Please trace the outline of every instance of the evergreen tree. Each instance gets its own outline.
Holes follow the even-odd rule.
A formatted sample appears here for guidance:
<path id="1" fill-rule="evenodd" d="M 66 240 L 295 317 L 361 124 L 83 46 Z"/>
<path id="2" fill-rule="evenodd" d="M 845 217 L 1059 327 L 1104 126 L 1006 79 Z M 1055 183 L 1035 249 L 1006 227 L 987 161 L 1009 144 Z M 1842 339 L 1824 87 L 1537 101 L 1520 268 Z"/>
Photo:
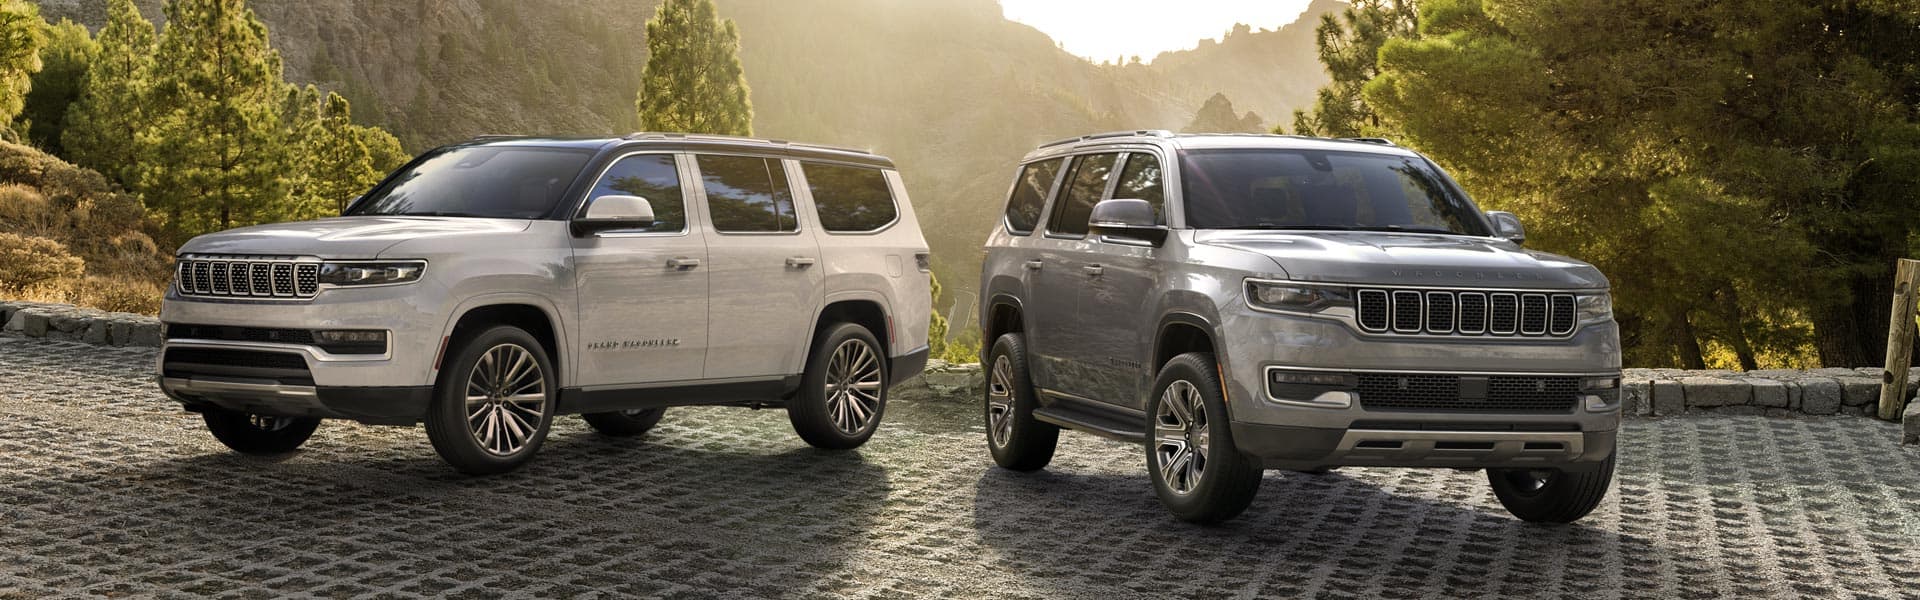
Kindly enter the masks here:
<path id="1" fill-rule="evenodd" d="M 23 0 L 0 0 L 0 129 L 5 129 L 22 110 L 25 98 L 30 88 L 32 75 L 41 69 L 40 51 L 46 41 L 43 22 L 34 3 Z"/>
<path id="2" fill-rule="evenodd" d="M 59 23 L 48 27 L 48 43 L 41 53 L 43 69 L 32 78 L 32 88 L 26 97 L 23 116 L 29 123 L 28 139 L 33 144 L 52 154 L 65 156 L 60 139 L 68 109 L 77 101 L 88 78 L 88 71 L 99 48 L 85 27 L 64 18 Z"/>
<path id="3" fill-rule="evenodd" d="M 283 212 L 289 190 L 282 176 L 287 170 L 286 133 L 280 117 L 287 95 L 280 56 L 269 44 L 266 28 L 242 0 L 175 0 L 166 5 L 167 23 L 155 55 L 151 126 L 141 133 L 138 187 L 150 206 L 165 215 L 164 230 L 175 244 L 197 234 L 266 221 Z"/>
<path id="4" fill-rule="evenodd" d="M 135 187 L 139 154 L 135 141 L 146 125 L 149 109 L 147 102 L 156 36 L 154 25 L 141 15 L 133 0 L 108 0 L 108 21 L 97 35 L 98 50 L 78 99 L 67 112 L 61 133 L 61 145 L 72 162 L 99 172 L 128 189 Z"/>
<path id="5" fill-rule="evenodd" d="M 1379 73 L 1377 58 L 1380 49 L 1388 40 L 1415 36 L 1419 21 L 1414 0 L 1355 0 L 1352 4 L 1339 14 L 1329 13 L 1321 15 L 1321 22 L 1316 29 L 1316 42 L 1319 57 L 1332 81 L 1318 90 L 1312 111 L 1294 110 L 1294 133 L 1327 137 L 1392 136 L 1381 129 L 1378 117 L 1362 95 L 1362 88 Z"/>
<path id="6" fill-rule="evenodd" d="M 748 87 L 739 58 L 739 35 L 734 21 L 719 19 L 713 0 L 665 0 L 645 26 L 649 57 L 642 74 L 642 84 L 636 104 L 643 130 L 751 136 L 753 115 Z"/>

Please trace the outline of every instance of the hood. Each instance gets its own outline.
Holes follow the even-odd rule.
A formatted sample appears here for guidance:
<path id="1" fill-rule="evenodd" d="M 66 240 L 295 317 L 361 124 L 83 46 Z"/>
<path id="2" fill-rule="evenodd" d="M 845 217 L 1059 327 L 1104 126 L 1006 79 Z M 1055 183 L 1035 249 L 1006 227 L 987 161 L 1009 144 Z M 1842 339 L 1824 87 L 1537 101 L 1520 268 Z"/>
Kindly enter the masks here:
<path id="1" fill-rule="evenodd" d="M 1383 285 L 1541 289 L 1588 289 L 1608 287 L 1608 281 L 1597 269 L 1586 263 L 1550 253 L 1527 250 L 1510 241 L 1476 237 L 1378 232 L 1298 232 L 1205 230 L 1196 232 L 1194 242 L 1258 253 L 1273 259 L 1292 280 Z"/>
<path id="2" fill-rule="evenodd" d="M 526 230 L 532 224 L 529 220 L 449 217 L 368 216 L 331 218 L 318 220 L 243 227 L 197 237 L 182 246 L 180 254 L 224 254 L 282 256 L 311 256 L 330 259 L 376 259 L 382 251 L 402 241 L 466 235 L 512 233 Z"/>

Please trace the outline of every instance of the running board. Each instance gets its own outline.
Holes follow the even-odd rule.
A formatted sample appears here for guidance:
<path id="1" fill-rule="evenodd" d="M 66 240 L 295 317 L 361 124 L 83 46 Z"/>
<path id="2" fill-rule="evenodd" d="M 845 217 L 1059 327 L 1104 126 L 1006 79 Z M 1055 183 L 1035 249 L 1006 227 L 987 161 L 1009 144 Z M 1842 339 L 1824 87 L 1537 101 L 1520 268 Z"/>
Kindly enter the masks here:
<path id="1" fill-rule="evenodd" d="M 1144 443 L 1149 437 L 1144 429 L 1144 417 L 1130 418 L 1121 408 L 1089 405 L 1086 401 L 1054 395 L 1050 399 L 1055 400 L 1049 405 L 1036 408 L 1033 413 L 1034 419 L 1063 427 L 1125 442 Z"/>

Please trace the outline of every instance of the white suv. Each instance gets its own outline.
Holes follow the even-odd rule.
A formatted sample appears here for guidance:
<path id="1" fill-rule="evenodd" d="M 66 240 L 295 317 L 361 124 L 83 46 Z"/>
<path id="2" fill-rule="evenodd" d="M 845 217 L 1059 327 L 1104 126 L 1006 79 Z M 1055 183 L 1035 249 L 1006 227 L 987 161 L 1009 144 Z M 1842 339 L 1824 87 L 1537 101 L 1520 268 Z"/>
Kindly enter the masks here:
<path id="1" fill-rule="evenodd" d="M 242 228 L 196 238 L 181 248 L 177 277 L 162 308 L 167 337 L 159 359 L 160 388 L 203 418 L 215 438 L 243 453 L 285 453 L 302 445 L 324 417 L 403 426 L 423 422 L 438 453 L 461 472 L 490 473 L 515 469 L 537 452 L 555 415 L 576 413 L 605 435 L 636 435 L 651 428 L 669 405 L 785 407 L 798 434 L 814 447 L 857 448 L 875 432 L 892 382 L 914 376 L 925 366 L 930 305 L 927 247 L 897 171 L 888 159 L 861 151 L 775 141 L 677 134 L 638 134 L 612 139 L 486 137 L 429 151 L 397 171 L 335 218 Z"/>

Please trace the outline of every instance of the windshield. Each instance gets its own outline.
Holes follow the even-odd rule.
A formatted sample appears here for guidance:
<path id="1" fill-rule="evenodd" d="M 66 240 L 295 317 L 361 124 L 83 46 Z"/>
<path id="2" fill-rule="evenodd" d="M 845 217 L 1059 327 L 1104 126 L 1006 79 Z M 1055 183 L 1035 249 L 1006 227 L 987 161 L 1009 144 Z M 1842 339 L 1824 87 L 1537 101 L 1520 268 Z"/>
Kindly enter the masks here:
<path id="1" fill-rule="evenodd" d="M 550 214 L 576 176 L 592 156 L 592 151 L 577 149 L 484 146 L 442 149 L 408 166 L 352 208 L 348 214 L 354 216 L 397 215 L 428 216 L 456 216 L 525 219 L 541 218 Z"/>
<path id="2" fill-rule="evenodd" d="M 1270 149 L 1190 150 L 1181 156 L 1187 225 L 1200 229 L 1295 229 L 1423 232 L 1484 236 L 1490 234 L 1484 219 L 1467 197 L 1431 163 L 1419 157 L 1369 153 Z"/>

